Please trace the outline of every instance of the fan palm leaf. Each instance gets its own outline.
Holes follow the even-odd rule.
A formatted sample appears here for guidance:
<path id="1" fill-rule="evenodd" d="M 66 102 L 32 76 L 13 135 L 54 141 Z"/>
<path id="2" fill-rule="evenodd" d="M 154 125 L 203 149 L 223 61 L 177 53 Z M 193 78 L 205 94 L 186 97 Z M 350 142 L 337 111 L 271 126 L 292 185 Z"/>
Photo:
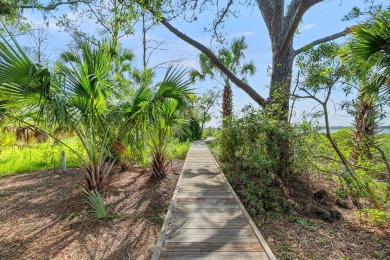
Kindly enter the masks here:
<path id="1" fill-rule="evenodd" d="M 5 99 L 12 100 L 12 102 L 7 102 L 5 105 L 17 107 L 41 107 L 49 97 L 50 81 L 50 73 L 47 68 L 45 68 L 36 63 L 32 62 L 12 36 L 10 37 L 11 41 L 7 41 L 3 36 L 0 36 L 0 89 L 4 94 L 0 98 Z"/>
<path id="2" fill-rule="evenodd" d="M 375 63 L 374 67 L 376 71 L 373 75 L 372 80 L 374 84 L 369 84 L 371 92 L 383 91 L 384 95 L 390 96 L 390 12 L 386 11 L 376 17 L 372 23 L 363 24 L 354 30 L 354 37 L 350 44 L 353 56 L 357 62 L 360 62 L 368 60 Z"/>

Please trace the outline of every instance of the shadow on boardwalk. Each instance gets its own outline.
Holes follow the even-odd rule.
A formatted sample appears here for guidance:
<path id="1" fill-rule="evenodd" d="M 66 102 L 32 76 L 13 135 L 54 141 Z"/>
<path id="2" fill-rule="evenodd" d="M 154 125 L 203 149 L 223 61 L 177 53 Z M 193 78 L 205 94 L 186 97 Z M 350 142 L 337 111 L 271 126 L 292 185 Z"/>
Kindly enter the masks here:
<path id="1" fill-rule="evenodd" d="M 204 143 L 197 142 L 191 146 L 177 187 L 158 242 L 152 259 L 276 259 L 247 213 L 236 195 L 219 169 L 213 157 Z"/>

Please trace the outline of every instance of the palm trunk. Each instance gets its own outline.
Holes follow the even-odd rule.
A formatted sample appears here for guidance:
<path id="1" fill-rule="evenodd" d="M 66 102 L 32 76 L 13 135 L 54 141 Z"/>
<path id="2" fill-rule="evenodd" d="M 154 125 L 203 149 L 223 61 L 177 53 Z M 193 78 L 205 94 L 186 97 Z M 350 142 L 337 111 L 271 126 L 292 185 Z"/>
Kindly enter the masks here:
<path id="1" fill-rule="evenodd" d="M 221 145 L 221 156 L 220 154 L 221 161 L 226 162 L 235 163 L 235 151 L 234 146 L 232 142 L 232 138 L 233 138 L 231 130 L 231 120 L 233 113 L 233 103 L 232 90 L 228 80 L 229 79 L 225 80 L 225 85 L 223 90 L 222 103 L 222 131 L 224 132 L 224 136 Z"/>
<path id="2" fill-rule="evenodd" d="M 376 130 L 376 124 L 374 121 L 375 116 L 374 115 L 375 112 L 374 109 L 373 99 L 364 92 L 359 93 L 358 101 L 354 104 L 355 108 L 354 127 L 355 125 L 354 134 L 354 144 L 351 159 L 352 164 L 356 164 L 360 156 L 365 156 L 369 159 L 373 158 L 372 157 L 370 140 L 374 137 Z M 367 134 L 369 138 L 365 138 Z"/>
<path id="3" fill-rule="evenodd" d="M 222 113 L 223 127 L 226 127 L 227 122 L 227 118 L 231 117 L 233 113 L 233 98 L 232 89 L 230 85 L 229 80 L 226 80 L 225 83 L 224 90 L 223 88 L 222 107 Z"/>

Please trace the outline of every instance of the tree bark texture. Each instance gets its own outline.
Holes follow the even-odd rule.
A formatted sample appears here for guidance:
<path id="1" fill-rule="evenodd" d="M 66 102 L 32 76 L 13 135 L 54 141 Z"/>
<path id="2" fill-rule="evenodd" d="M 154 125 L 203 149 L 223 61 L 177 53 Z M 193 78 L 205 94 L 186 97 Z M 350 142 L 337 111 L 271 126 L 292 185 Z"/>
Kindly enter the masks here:
<path id="1" fill-rule="evenodd" d="M 360 92 L 358 99 L 354 105 L 355 110 L 354 123 L 354 144 L 351 158 L 352 164 L 356 164 L 360 156 L 365 156 L 369 159 L 373 158 L 372 157 L 370 141 L 365 135 L 370 136 L 368 137 L 373 138 L 377 129 L 375 122 L 373 120 L 375 117 L 374 112 L 375 114 L 373 99 L 368 96 L 365 92 Z"/>
<path id="2" fill-rule="evenodd" d="M 226 118 L 228 118 L 232 116 L 233 112 L 233 96 L 232 89 L 228 80 L 225 83 L 224 90 L 223 88 L 222 105 L 222 117 L 223 123 L 225 126 L 226 122 Z"/>

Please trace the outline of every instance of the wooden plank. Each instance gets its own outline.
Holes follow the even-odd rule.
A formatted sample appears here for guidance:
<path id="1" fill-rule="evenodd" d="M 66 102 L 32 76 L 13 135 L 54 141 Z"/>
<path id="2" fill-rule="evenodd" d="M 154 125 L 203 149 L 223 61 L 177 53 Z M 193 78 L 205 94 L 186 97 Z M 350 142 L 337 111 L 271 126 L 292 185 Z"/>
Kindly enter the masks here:
<path id="1" fill-rule="evenodd" d="M 166 236 L 165 241 L 170 242 L 205 242 L 209 243 L 218 242 L 258 242 L 258 240 L 256 236 L 249 236 L 245 235 L 241 236 L 240 235 L 234 236 L 223 236 L 208 234 L 203 234 L 195 235 L 192 234 L 188 235 L 170 235 Z"/>
<path id="2" fill-rule="evenodd" d="M 221 189 L 226 187 L 227 186 L 222 184 L 209 185 L 198 183 L 200 184 L 190 184 L 185 186 L 181 186 L 181 188 L 190 189 L 209 189 L 207 190 Z"/>
<path id="3" fill-rule="evenodd" d="M 172 224 L 172 223 L 176 224 L 189 223 L 224 223 L 227 225 L 231 224 L 233 222 L 243 223 L 247 223 L 246 219 L 243 215 L 232 217 L 234 216 L 223 217 L 219 216 L 215 217 L 210 216 L 206 217 L 191 217 L 187 216 L 183 217 L 176 214 L 174 215 L 173 215 L 169 223 Z"/>
<path id="4" fill-rule="evenodd" d="M 200 143 L 195 143 L 190 148 L 187 154 L 186 160 L 166 218 L 152 259 L 221 259 L 225 260 L 232 259 L 275 259 L 272 253 L 254 224 L 247 213 L 206 146 Z"/>
<path id="5" fill-rule="evenodd" d="M 200 194 L 186 194 L 178 193 L 177 198 L 209 198 L 216 198 L 214 199 L 221 198 L 234 198 L 232 194 L 226 194 L 222 195 L 214 194 L 208 194 L 204 195 Z"/>
<path id="6" fill-rule="evenodd" d="M 234 243 L 230 242 L 217 242 L 211 243 L 197 242 L 193 243 L 177 242 L 165 242 L 162 250 L 166 252 L 233 252 L 263 252 L 264 250 L 258 242 L 238 242 Z"/>
<path id="7" fill-rule="evenodd" d="M 258 239 L 265 251 L 269 259 L 274 260 L 276 260 L 276 258 L 272 251 L 269 247 L 264 238 L 261 234 L 257 227 L 243 205 L 228 181 L 224 175 L 222 171 L 221 170 L 221 174 L 225 180 L 228 186 L 237 202 L 241 209 L 244 214 L 244 215 L 252 229 L 255 233 Z M 215 164 L 219 167 L 217 162 L 215 160 Z M 210 154 L 212 156 L 210 151 L 208 151 Z"/>
<path id="8" fill-rule="evenodd" d="M 268 258 L 265 252 L 163 252 L 161 255 L 161 259 L 180 260 L 198 259 L 207 260 L 233 260 L 231 259 L 238 260 L 263 260 Z"/>
<path id="9" fill-rule="evenodd" d="M 202 187 L 219 186 L 226 186 L 226 184 L 221 180 L 215 180 L 211 179 L 207 180 L 199 180 L 189 179 L 191 180 L 186 179 L 188 180 L 183 180 L 183 183 L 180 185 L 183 186 L 188 186 L 186 185 Z"/>
<path id="10" fill-rule="evenodd" d="M 191 169 L 185 169 L 183 173 L 184 176 L 196 176 L 200 175 L 201 176 L 203 175 L 208 176 L 208 175 L 212 176 L 216 176 L 220 175 L 219 169 L 216 167 L 212 169 L 195 169 L 189 170 Z"/>
<path id="11" fill-rule="evenodd" d="M 203 235 L 224 236 L 244 236 L 253 237 L 255 236 L 254 232 L 250 229 L 241 228 L 231 229 L 208 229 L 186 228 L 170 228 L 166 233 L 166 235 L 170 236 L 185 235 Z"/>
<path id="12" fill-rule="evenodd" d="M 187 203 L 185 204 L 200 203 L 213 204 L 220 203 L 237 205 L 237 204 L 234 198 L 212 199 L 208 198 L 177 198 L 175 202 L 178 203 Z"/>
<path id="13" fill-rule="evenodd" d="M 230 191 L 217 191 L 210 189 L 211 190 L 201 191 L 196 191 L 198 192 L 190 191 L 182 191 L 182 190 L 178 193 L 181 195 L 200 195 L 198 196 L 207 195 L 232 195 Z"/>
<path id="14" fill-rule="evenodd" d="M 240 210 L 239 212 L 233 213 L 210 213 L 206 212 L 202 213 L 196 212 L 190 212 L 186 213 L 178 212 L 173 212 L 175 213 L 175 217 L 194 217 L 217 218 L 233 218 L 242 216 L 242 212 Z"/>
<path id="15" fill-rule="evenodd" d="M 199 174 L 190 174 L 188 173 L 183 175 L 183 179 L 187 181 L 188 180 L 216 180 L 224 182 L 223 177 L 219 174 L 211 174 L 207 173 Z"/>
<path id="16" fill-rule="evenodd" d="M 213 204 L 200 203 L 194 204 L 180 204 L 176 203 L 174 207 L 174 208 L 179 210 L 194 209 L 211 209 L 215 208 L 216 209 L 240 209 L 238 205 L 227 205 L 223 203 Z"/>
<path id="17" fill-rule="evenodd" d="M 169 208 L 165 217 L 163 225 L 161 229 L 160 234 L 158 239 L 152 256 L 152 260 L 156 260 L 160 259 L 161 250 L 164 242 L 165 236 L 165 234 L 168 228 L 168 224 L 170 223 L 172 216 L 173 209 L 178 192 L 178 187 L 180 187 L 181 183 L 182 175 L 183 171 L 188 160 L 186 156 L 183 168 L 182 169 L 181 174 L 179 178 L 173 195 L 171 201 Z M 187 157 L 191 149 L 191 147 L 187 153 Z"/>
<path id="18" fill-rule="evenodd" d="M 211 188 L 211 190 L 213 186 L 220 186 L 218 187 L 225 186 L 226 188 L 226 183 L 220 180 L 186 180 L 181 184 L 182 188 L 184 186 L 193 186 L 201 188 Z"/>
<path id="19" fill-rule="evenodd" d="M 207 191 L 211 190 L 216 191 L 230 191 L 227 186 L 221 185 L 221 186 L 207 187 L 188 186 L 183 186 L 179 187 L 179 192 L 182 191 Z"/>
<path id="20" fill-rule="evenodd" d="M 239 222 L 177 222 L 171 223 L 168 225 L 172 228 L 192 228 L 205 229 L 214 228 L 212 229 L 222 228 L 226 229 L 230 228 L 234 229 L 239 228 L 251 228 L 249 224 L 246 222 L 241 222 L 243 221 Z"/>
<path id="21" fill-rule="evenodd" d="M 174 213 L 197 213 L 214 214 L 218 213 L 237 214 L 242 214 L 241 209 L 239 208 L 181 208 L 175 207 L 174 209 Z"/>

